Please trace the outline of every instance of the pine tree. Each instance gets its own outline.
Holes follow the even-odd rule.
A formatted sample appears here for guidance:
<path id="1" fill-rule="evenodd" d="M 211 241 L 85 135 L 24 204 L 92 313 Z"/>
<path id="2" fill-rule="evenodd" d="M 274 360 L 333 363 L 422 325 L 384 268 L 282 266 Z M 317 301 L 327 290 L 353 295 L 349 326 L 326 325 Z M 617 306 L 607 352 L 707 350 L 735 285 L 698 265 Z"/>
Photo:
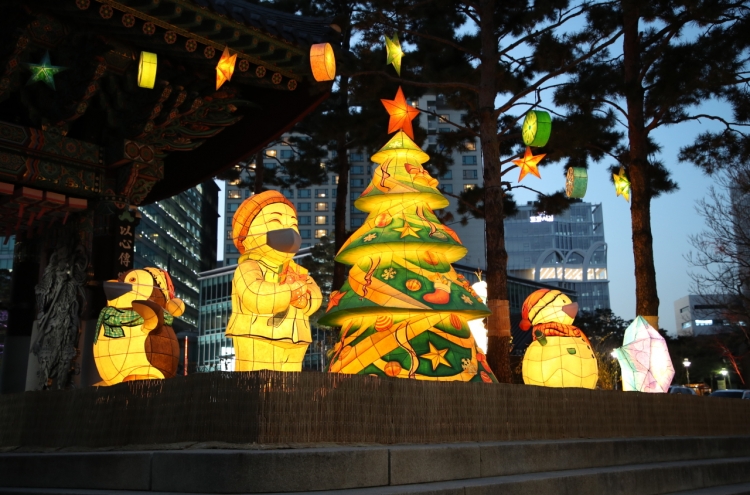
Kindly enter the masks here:
<path id="1" fill-rule="evenodd" d="M 636 284 L 636 314 L 644 316 L 657 329 L 659 301 L 656 283 L 651 222 L 651 200 L 678 187 L 669 170 L 653 156 L 660 149 L 651 136 L 652 131 L 662 127 L 702 119 L 723 121 L 731 140 L 736 134 L 736 124 L 716 115 L 706 115 L 700 105 L 715 97 L 733 104 L 738 123 L 747 123 L 750 104 L 747 92 L 743 88 L 746 83 L 747 55 L 749 19 L 747 2 L 736 0 L 701 0 L 686 2 L 682 0 L 620 0 L 598 11 L 604 23 L 619 26 L 622 30 L 622 53 L 578 65 L 573 82 L 556 91 L 555 102 L 578 111 L 615 112 L 627 135 L 625 143 L 614 156 L 619 162 L 614 168 L 624 167 L 631 184 L 631 215 Z M 715 153 L 711 146 L 722 140 L 709 133 L 703 135 L 695 146 L 685 150 L 682 157 L 696 162 L 710 171 L 716 161 L 703 159 L 703 152 Z"/>
<path id="2" fill-rule="evenodd" d="M 403 41 L 417 47 L 403 59 L 413 66 L 417 79 L 400 79 L 382 70 L 361 71 L 353 77 L 386 78 L 407 85 L 442 93 L 450 106 L 468 110 L 465 123 L 452 123 L 457 129 L 479 140 L 482 148 L 484 193 L 479 210 L 485 219 L 488 301 L 492 314 L 488 321 L 488 356 L 500 382 L 510 382 L 510 326 L 507 281 L 507 254 L 504 237 L 505 198 L 510 183 L 502 177 L 516 166 L 501 167 L 517 156 L 521 137 L 519 121 L 529 106 L 539 107 L 538 96 L 558 77 L 570 71 L 578 64 L 604 51 L 619 36 L 607 25 L 599 23 L 593 14 L 597 4 L 584 3 L 571 7 L 567 1 L 551 0 L 500 2 L 491 0 L 464 1 L 452 0 L 371 0 L 363 23 L 368 22 L 372 28 L 365 36 L 365 42 L 372 44 L 379 42 L 384 34 L 399 33 Z M 595 147 L 590 146 L 571 151 L 564 141 L 558 141 L 557 157 L 577 166 L 591 157 L 600 158 L 608 143 Z M 612 137 L 598 121 L 612 118 L 583 112 L 574 116 L 601 134 L 602 141 L 611 141 Z M 568 28 L 570 22 L 588 17 L 588 21 L 582 30 L 574 32 Z M 589 136 L 594 141 L 600 136 Z"/>
<path id="3" fill-rule="evenodd" d="M 448 202 L 437 189 L 438 183 L 422 166 L 429 158 L 403 131 L 399 131 L 371 160 L 377 164 L 372 181 L 354 205 L 369 214 L 365 222 L 346 242 L 337 256 L 337 261 L 352 266 L 348 279 L 338 291 L 332 292 L 326 315 L 319 320 L 322 325 L 341 326 L 341 339 L 332 352 L 329 371 L 432 380 L 484 381 L 490 383 L 496 380 L 470 332 L 467 321 L 488 315 L 489 311 L 464 277 L 456 274 L 451 265 L 467 253 L 453 230 L 440 223 L 432 210 L 447 206 Z"/>

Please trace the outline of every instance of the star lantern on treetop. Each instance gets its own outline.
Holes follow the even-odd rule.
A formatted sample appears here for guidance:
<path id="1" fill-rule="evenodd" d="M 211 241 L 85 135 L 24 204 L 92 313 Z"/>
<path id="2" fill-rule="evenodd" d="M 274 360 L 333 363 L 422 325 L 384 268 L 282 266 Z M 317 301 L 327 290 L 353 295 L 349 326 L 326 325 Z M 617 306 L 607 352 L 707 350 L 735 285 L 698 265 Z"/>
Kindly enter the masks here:
<path id="1" fill-rule="evenodd" d="M 54 76 L 60 72 L 66 70 L 66 67 L 52 65 L 50 59 L 49 52 L 46 52 L 39 64 L 34 64 L 28 63 L 26 65 L 32 73 L 32 77 L 28 81 L 27 85 L 41 81 L 47 84 L 51 88 L 55 90 Z"/>
<path id="2" fill-rule="evenodd" d="M 401 48 L 397 33 L 394 33 L 392 40 L 385 36 L 385 40 L 387 55 L 387 64 L 392 64 L 400 77 L 401 61 L 404 54 Z"/>
<path id="3" fill-rule="evenodd" d="M 217 90 L 226 82 L 231 80 L 235 67 L 237 56 L 237 54 L 231 55 L 227 46 L 225 48 L 219 61 L 216 68 L 216 88 Z"/>
<path id="4" fill-rule="evenodd" d="M 518 178 L 519 183 L 526 175 L 530 173 L 541 179 L 538 169 L 538 164 L 547 154 L 533 155 L 529 147 L 526 147 L 525 153 L 523 158 L 512 160 L 520 169 L 519 180 Z"/>
<path id="5" fill-rule="evenodd" d="M 625 200 L 629 202 L 630 194 L 630 182 L 625 175 L 624 167 L 621 167 L 618 174 L 613 174 L 613 178 L 615 186 L 616 194 L 618 196 L 622 195 Z"/>
<path id="6" fill-rule="evenodd" d="M 412 139 L 414 139 L 413 129 L 411 121 L 420 113 L 417 109 L 409 105 L 406 100 L 401 87 L 399 87 L 395 98 L 392 100 L 380 99 L 390 116 L 388 134 L 401 130 Z"/>

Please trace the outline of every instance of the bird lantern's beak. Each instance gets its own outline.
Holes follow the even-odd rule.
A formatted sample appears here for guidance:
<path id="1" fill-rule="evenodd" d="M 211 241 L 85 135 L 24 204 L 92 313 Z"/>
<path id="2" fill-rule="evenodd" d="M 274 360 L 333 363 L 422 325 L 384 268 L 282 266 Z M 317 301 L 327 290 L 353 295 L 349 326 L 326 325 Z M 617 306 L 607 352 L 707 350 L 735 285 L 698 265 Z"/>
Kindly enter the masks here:
<path id="1" fill-rule="evenodd" d="M 579 307 L 577 303 L 572 303 L 562 307 L 562 311 L 566 314 L 572 318 L 576 317 L 578 311 L 578 307 Z"/>
<path id="2" fill-rule="evenodd" d="M 105 293 L 107 300 L 112 301 L 133 290 L 132 284 L 115 281 L 105 281 L 103 284 L 103 289 Z"/>

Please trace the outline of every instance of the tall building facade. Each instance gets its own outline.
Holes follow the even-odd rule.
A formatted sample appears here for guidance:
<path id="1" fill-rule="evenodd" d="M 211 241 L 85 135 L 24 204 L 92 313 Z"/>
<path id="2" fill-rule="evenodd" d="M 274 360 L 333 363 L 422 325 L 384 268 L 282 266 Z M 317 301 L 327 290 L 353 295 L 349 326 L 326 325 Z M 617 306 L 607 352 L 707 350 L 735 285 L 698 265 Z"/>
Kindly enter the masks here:
<path id="1" fill-rule="evenodd" d="M 215 268 L 218 210 L 218 196 L 219 188 L 214 181 L 210 180 L 175 196 L 140 208 L 142 217 L 137 230 L 134 264 L 136 268 L 154 266 L 168 271 L 174 284 L 176 296 L 184 301 L 186 309 L 181 318 L 175 320 L 175 331 L 196 331 L 198 327 L 199 305 L 199 290 L 198 273 Z"/>
<path id="2" fill-rule="evenodd" d="M 675 301 L 674 306 L 677 337 L 690 337 L 731 331 L 734 325 L 745 326 L 745 322 L 739 321 L 737 316 L 732 314 L 729 308 L 734 305 L 730 302 L 736 302 L 736 297 L 724 295 L 689 295 Z"/>
<path id="3" fill-rule="evenodd" d="M 508 274 L 514 276 L 576 291 L 580 311 L 591 311 L 610 308 L 609 285 L 607 266 L 607 246 L 604 235 L 602 205 L 582 202 L 573 203 L 568 210 L 558 215 L 539 214 L 534 203 L 530 202 L 525 205 L 519 205 L 517 214 L 505 220 L 505 237 L 508 254 Z"/>

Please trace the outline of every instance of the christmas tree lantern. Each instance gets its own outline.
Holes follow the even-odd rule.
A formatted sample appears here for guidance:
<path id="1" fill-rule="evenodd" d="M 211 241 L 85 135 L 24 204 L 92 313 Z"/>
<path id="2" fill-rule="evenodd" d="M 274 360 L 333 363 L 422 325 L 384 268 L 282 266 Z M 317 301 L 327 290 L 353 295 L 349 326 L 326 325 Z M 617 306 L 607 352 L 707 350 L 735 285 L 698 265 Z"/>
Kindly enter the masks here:
<path id="1" fill-rule="evenodd" d="M 614 350 L 621 368 L 623 391 L 634 391 L 654 393 L 667 393 L 675 372 L 669 353 L 666 341 L 659 332 L 642 317 L 638 316 L 627 328 L 624 335 L 623 346 Z"/>
<path id="2" fill-rule="evenodd" d="M 326 315 L 319 320 L 322 325 L 341 326 L 340 340 L 332 350 L 329 372 L 384 376 L 430 380 L 491 382 L 496 381 L 472 335 L 467 321 L 487 316 L 490 312 L 465 278 L 455 272 L 451 264 L 465 256 L 467 251 L 454 231 L 440 223 L 433 210 L 450 204 L 437 188 L 438 182 L 421 166 L 430 158 L 400 129 L 383 148 L 372 156 L 372 161 L 377 164 L 370 184 L 355 202 L 355 207 L 369 214 L 365 222 L 345 243 L 337 254 L 336 261 L 352 266 L 347 280 L 339 290 L 332 292 Z"/>
<path id="3" fill-rule="evenodd" d="M 575 167 L 569 167 L 566 176 L 566 186 L 565 188 L 566 196 L 570 198 L 583 198 L 586 194 L 588 178 L 587 171 L 585 168 Z"/>
<path id="4" fill-rule="evenodd" d="M 306 270 L 291 261 L 301 242 L 297 222 L 297 213 L 292 204 L 278 191 L 266 191 L 246 199 L 234 214 L 232 221 L 233 242 L 241 254 L 232 282 L 232 313 L 225 334 L 233 339 L 235 354 L 235 371 L 251 371 L 265 369 L 280 371 L 301 371 L 305 353 L 312 340 L 308 317 L 320 307 L 322 300 L 321 291 Z"/>
<path id="5" fill-rule="evenodd" d="M 161 269 L 149 267 L 127 271 L 120 279 L 104 282 L 104 290 L 109 304 L 100 312 L 93 348 L 96 367 L 102 380 L 98 385 L 112 385 L 125 381 L 170 378 L 175 376 L 180 355 L 179 344 L 172 328 L 173 320 L 184 312 L 184 303 L 174 296 L 174 288 L 168 273 Z"/>
<path id="6" fill-rule="evenodd" d="M 486 353 L 488 341 L 487 329 L 484 322 L 484 318 L 471 320 L 469 322 L 469 326 L 478 348 L 482 351 Z M 473 284 L 472 287 L 476 294 L 485 302 L 487 298 L 487 285 L 486 281 L 481 280 L 481 271 L 478 274 L 480 281 Z"/>
<path id="7" fill-rule="evenodd" d="M 144 88 L 153 89 L 155 83 L 157 68 L 157 54 L 149 52 L 141 51 L 138 70 L 138 86 Z"/>
<path id="8" fill-rule="evenodd" d="M 313 44 L 310 50 L 310 63 L 314 79 L 319 82 L 331 81 L 335 78 L 336 72 L 336 64 L 335 57 L 332 46 L 328 43 Z"/>
<path id="9" fill-rule="evenodd" d="M 535 147 L 542 147 L 546 145 L 551 135 L 551 118 L 549 113 L 544 111 L 533 110 L 528 112 L 522 125 L 522 138 L 525 145 Z"/>
<path id="10" fill-rule="evenodd" d="M 230 55 L 228 47 L 225 47 L 216 68 L 216 89 L 218 90 L 223 84 L 231 79 L 235 69 L 237 54 Z"/>
<path id="11" fill-rule="evenodd" d="M 525 301 L 522 308 L 522 319 L 520 327 L 523 331 L 532 330 L 534 342 L 527 348 L 522 364 L 524 384 L 551 387 L 578 387 L 594 389 L 598 380 L 598 368 L 596 359 L 590 343 L 582 331 L 572 324 L 578 309 L 577 303 L 573 303 L 568 296 L 556 290 L 540 289 L 531 294 Z"/>

